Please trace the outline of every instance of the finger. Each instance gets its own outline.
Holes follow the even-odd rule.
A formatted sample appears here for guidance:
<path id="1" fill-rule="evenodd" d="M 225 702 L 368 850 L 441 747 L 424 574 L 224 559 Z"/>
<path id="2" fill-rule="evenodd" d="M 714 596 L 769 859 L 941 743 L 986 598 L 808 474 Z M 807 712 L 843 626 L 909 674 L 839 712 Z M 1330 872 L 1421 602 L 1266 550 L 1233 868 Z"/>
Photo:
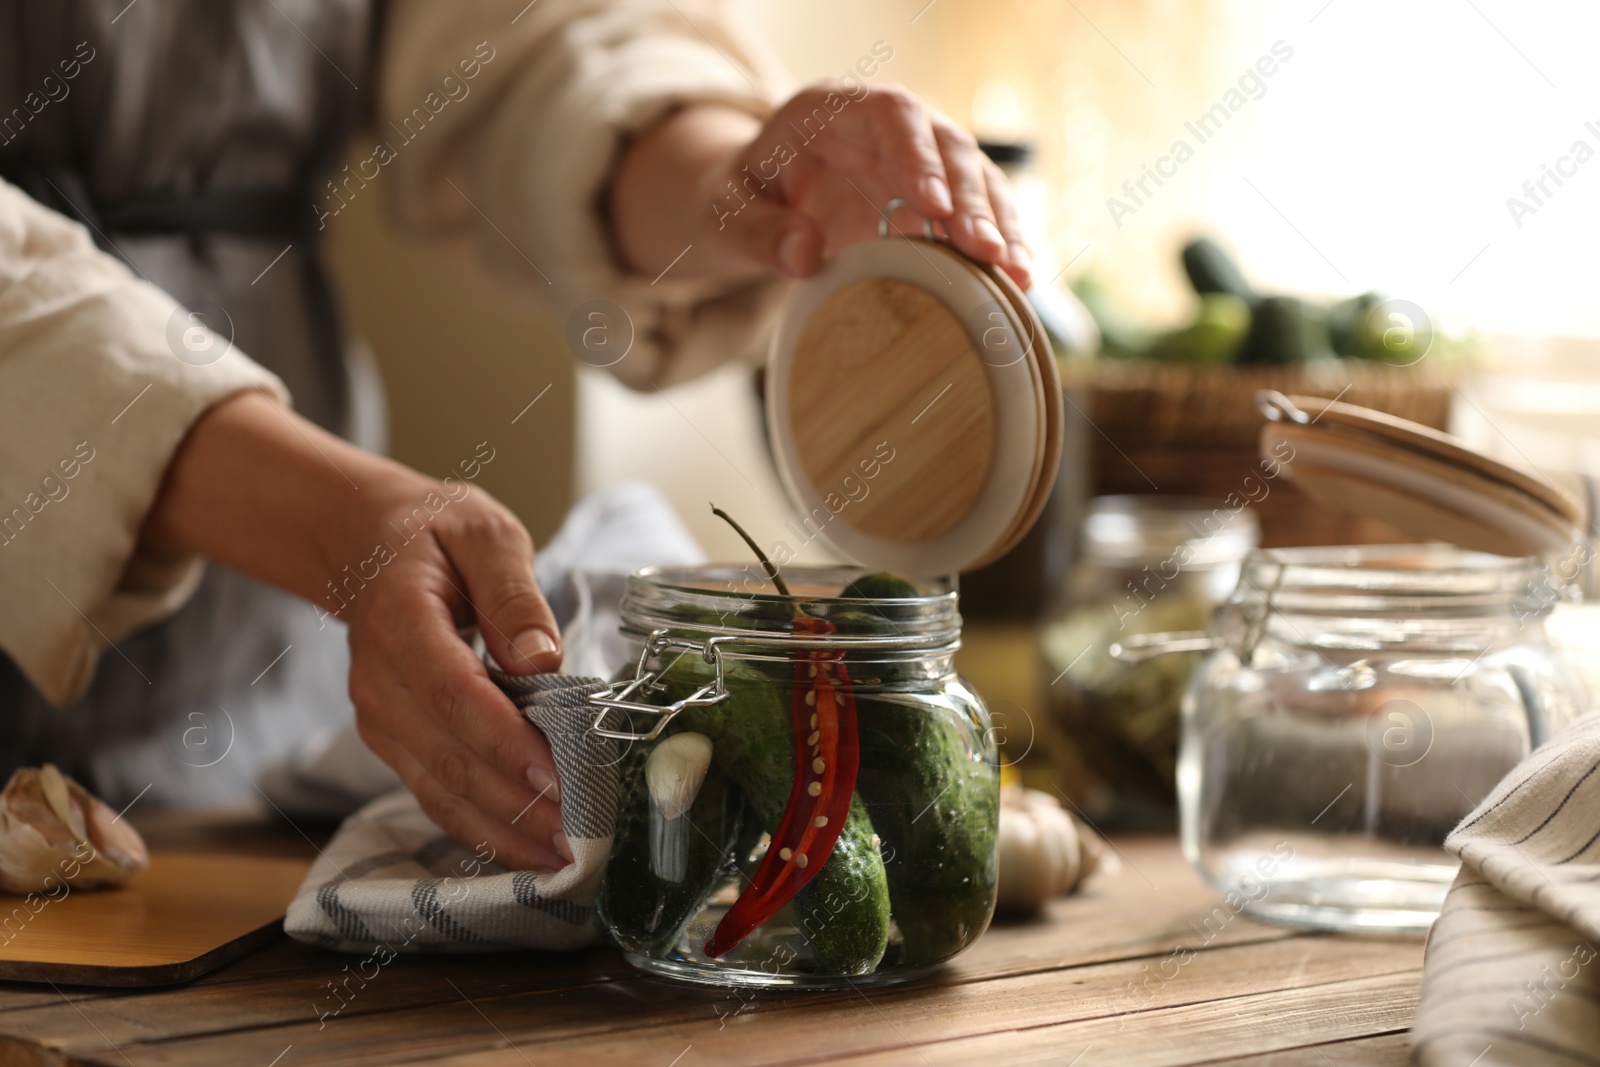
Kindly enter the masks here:
<path id="1" fill-rule="evenodd" d="M 507 777 L 464 744 L 436 726 L 424 713 L 403 707 L 388 723 L 397 736 L 406 738 L 406 747 L 439 785 L 505 825 L 512 826 L 539 843 L 547 843 L 561 830 L 560 797 L 556 778 L 552 777 L 545 785 L 536 789 L 526 780 Z M 529 724 L 528 730 L 538 732 Z"/>
<path id="2" fill-rule="evenodd" d="M 557 849 L 565 846 L 565 839 L 545 845 L 520 832 L 507 822 L 492 816 L 446 788 L 425 769 L 419 760 L 391 737 L 380 733 L 373 735 L 369 742 L 397 773 L 428 816 L 456 841 L 466 847 L 477 849 L 485 845 L 492 849 L 497 863 L 510 869 L 537 870 L 559 870 L 571 861 Z"/>
<path id="3" fill-rule="evenodd" d="M 1001 263 L 1006 253 L 1006 242 L 994 218 L 985 167 L 985 159 L 975 140 L 969 133 L 944 120 L 938 120 L 933 128 L 951 184 L 955 208 L 954 215 L 944 222 L 959 250 L 983 262 Z"/>
<path id="4" fill-rule="evenodd" d="M 936 140 L 927 109 L 913 94 L 897 86 L 874 91 L 868 98 L 873 117 L 868 134 L 878 140 L 878 161 L 892 184 L 903 191 L 918 212 L 933 219 L 943 219 L 951 215 L 954 207 L 945 163 Z"/>
<path id="5" fill-rule="evenodd" d="M 824 239 L 820 226 L 804 214 L 793 210 L 774 200 L 758 196 L 744 203 L 737 213 L 724 218 L 718 236 L 731 258 L 765 269 L 772 269 L 794 278 L 808 277 L 818 269 L 822 259 Z"/>
<path id="6" fill-rule="evenodd" d="M 549 789 L 549 795 L 559 803 L 559 779 L 547 740 L 524 717 L 489 677 L 485 666 L 457 634 L 443 605 L 436 611 L 415 611 L 396 621 L 392 646 L 383 651 L 383 663 L 362 672 L 365 677 L 381 677 L 398 670 L 399 697 L 391 697 L 381 681 L 376 686 L 381 696 L 396 700 L 388 715 L 399 717 L 414 709 L 435 728 L 472 751 L 511 782 L 526 783 L 536 793 Z"/>
<path id="7" fill-rule="evenodd" d="M 361 725 L 399 739 L 442 787 L 543 843 L 561 829 L 559 780 L 553 771 L 535 776 L 520 771 L 515 763 L 509 773 L 492 764 L 463 739 L 440 725 L 433 709 L 422 705 L 401 680 L 389 674 L 367 671 L 364 657 L 358 659 L 351 677 L 361 677 L 359 710 Z M 548 743 L 538 728 L 522 720 L 510 733 L 516 743 L 528 743 L 548 760 Z"/>
<path id="8" fill-rule="evenodd" d="M 986 160 L 984 170 L 990 202 L 999 228 L 1006 241 L 1006 253 L 1001 265 L 1023 290 L 1031 288 L 1033 263 L 1030 250 L 1024 237 L 1012 190 L 1003 172 L 991 161 Z"/>
<path id="9" fill-rule="evenodd" d="M 550 673 L 559 669 L 561 661 L 559 627 L 533 576 L 533 545 L 526 531 L 509 513 L 491 512 L 461 524 L 442 528 L 436 536 L 466 588 L 457 590 L 470 603 L 488 649 L 503 669 L 512 674 Z"/>

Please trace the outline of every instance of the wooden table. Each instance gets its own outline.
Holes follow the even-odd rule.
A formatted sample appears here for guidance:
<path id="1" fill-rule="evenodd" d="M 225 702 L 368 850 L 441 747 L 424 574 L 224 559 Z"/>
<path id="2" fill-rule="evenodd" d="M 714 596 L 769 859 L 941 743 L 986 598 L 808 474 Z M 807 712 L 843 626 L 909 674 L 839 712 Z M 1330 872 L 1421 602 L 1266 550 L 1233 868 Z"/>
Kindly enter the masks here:
<path id="1" fill-rule="evenodd" d="M 998 1064 L 1153 1065 L 1235 1062 L 1258 1067 L 1381 1067 L 1408 1064 L 1407 1035 L 1420 981 L 1421 942 L 1308 934 L 1263 925 L 1233 914 L 1186 866 L 1171 838 L 1118 838 L 1124 868 L 1116 878 L 1097 878 L 1082 895 L 1056 902 L 1041 922 L 997 925 L 938 978 L 914 986 L 832 993 L 745 992 L 677 985 L 640 976 L 611 950 L 395 960 L 364 983 L 352 978 L 342 1011 L 331 990 L 357 962 L 283 940 L 188 986 L 145 993 L 0 984 L 0 1065 L 244 1065 L 259 1067 L 410 1062 L 482 1067 L 842 1063 L 881 1065 Z M 308 853 L 312 846 L 288 830 L 201 834 L 147 826 L 148 835 L 163 847 L 227 847 L 236 851 Z"/>

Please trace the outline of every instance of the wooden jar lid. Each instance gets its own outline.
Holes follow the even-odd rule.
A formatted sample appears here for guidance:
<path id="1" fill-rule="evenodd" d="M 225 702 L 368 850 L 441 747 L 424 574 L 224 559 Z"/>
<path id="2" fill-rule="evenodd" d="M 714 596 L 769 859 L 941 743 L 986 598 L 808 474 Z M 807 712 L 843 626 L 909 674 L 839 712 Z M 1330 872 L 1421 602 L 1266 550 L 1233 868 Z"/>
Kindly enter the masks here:
<path id="1" fill-rule="evenodd" d="M 1582 508 L 1566 491 L 1532 473 L 1509 466 L 1431 428 L 1354 405 L 1265 392 L 1257 400 L 1269 420 L 1260 433 L 1262 459 L 1281 464 L 1284 475 L 1309 492 L 1349 512 L 1384 521 L 1422 539 L 1447 541 L 1461 547 L 1503 555 L 1524 556 L 1561 552 L 1581 537 Z"/>
<path id="2" fill-rule="evenodd" d="M 1032 361 L 1040 416 L 1046 429 L 1036 457 L 1036 486 L 1030 505 L 1020 516 L 1009 538 L 975 566 L 985 566 L 1009 551 L 1029 532 L 1042 513 L 1052 491 L 1062 455 L 1064 419 L 1063 391 L 1053 348 L 1040 320 L 1023 292 L 1005 272 L 991 265 L 982 265 L 983 272 L 996 285 L 1017 315 L 1021 341 Z"/>
<path id="3" fill-rule="evenodd" d="M 767 404 L 774 454 L 786 487 L 809 530 L 863 566 L 936 576 L 979 567 L 1011 548 L 1031 528 L 1053 484 L 1062 435 L 1061 404 L 1054 359 L 1040 323 L 1019 291 L 938 241 L 896 238 L 858 244 L 840 251 L 819 273 L 796 288 L 779 324 L 769 360 Z"/>

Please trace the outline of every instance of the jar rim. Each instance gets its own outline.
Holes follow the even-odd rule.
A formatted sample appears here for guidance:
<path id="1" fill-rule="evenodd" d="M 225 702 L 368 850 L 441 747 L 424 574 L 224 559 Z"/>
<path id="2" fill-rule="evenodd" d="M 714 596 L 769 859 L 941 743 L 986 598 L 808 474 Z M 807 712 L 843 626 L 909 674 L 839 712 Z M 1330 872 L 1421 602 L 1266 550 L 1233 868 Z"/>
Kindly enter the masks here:
<path id="1" fill-rule="evenodd" d="M 732 596 L 786 602 L 796 599 L 810 600 L 877 601 L 887 598 L 854 598 L 809 594 L 786 597 L 776 592 L 771 580 L 764 575 L 759 564 L 754 562 L 747 564 L 719 563 L 643 567 L 631 573 L 628 584 L 644 583 L 698 595 Z M 879 572 L 858 565 L 840 564 L 788 564 L 779 569 L 791 588 L 803 583 L 794 580 L 797 576 L 812 584 L 823 584 L 825 577 L 830 587 L 841 588 L 857 578 Z M 955 601 L 957 594 L 949 578 L 905 578 L 919 588 L 931 588 L 936 591 L 916 597 L 892 598 L 898 601 L 921 602 Z M 713 589 L 705 584 L 710 575 L 738 575 L 741 581 L 750 581 L 771 591 L 755 592 L 748 586 L 743 590 L 733 588 Z"/>
<path id="2" fill-rule="evenodd" d="M 1094 497 L 1081 529 L 1085 555 L 1103 563 L 1130 565 L 1173 559 L 1184 569 L 1197 569 L 1237 563 L 1258 546 L 1260 538 L 1259 522 L 1249 506 L 1230 507 L 1205 498 L 1148 494 L 1123 494 Z"/>
<path id="3" fill-rule="evenodd" d="M 832 633 L 843 639 L 893 635 L 930 651 L 958 643 L 961 624 L 956 587 L 950 579 L 909 578 L 925 595 L 900 598 L 847 598 L 818 591 L 842 589 L 855 579 L 876 572 L 858 566 L 788 564 L 781 571 L 796 596 L 779 595 L 758 564 L 710 564 L 642 568 L 629 576 L 621 609 L 622 627 L 636 634 L 648 634 L 660 629 L 687 630 L 712 634 L 741 634 L 780 638 L 793 635 L 793 604 L 804 603 L 808 614 L 835 625 Z"/>
<path id="4" fill-rule="evenodd" d="M 1544 561 L 1537 557 L 1506 557 L 1440 544 L 1409 544 L 1257 549 L 1245 561 L 1231 604 L 1263 604 L 1279 612 L 1328 615 L 1405 614 L 1439 617 L 1487 617 L 1515 610 L 1525 616 L 1543 616 L 1561 596 L 1562 583 L 1554 580 Z"/>

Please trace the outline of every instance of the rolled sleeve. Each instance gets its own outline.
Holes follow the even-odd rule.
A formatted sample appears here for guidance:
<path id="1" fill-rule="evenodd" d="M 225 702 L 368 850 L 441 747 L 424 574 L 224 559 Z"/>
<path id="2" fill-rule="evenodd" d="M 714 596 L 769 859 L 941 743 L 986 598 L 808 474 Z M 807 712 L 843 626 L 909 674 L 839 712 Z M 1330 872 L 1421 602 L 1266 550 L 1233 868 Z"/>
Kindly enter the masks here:
<path id="1" fill-rule="evenodd" d="M 721 0 L 625 0 L 617 2 L 486 0 L 458 6 L 403 0 L 391 9 L 384 47 L 381 136 L 393 155 L 392 203 L 404 226 L 457 250 L 493 275 L 565 316 L 594 301 L 610 302 L 625 311 L 632 327 L 632 349 L 609 370 L 626 384 L 639 388 L 689 379 L 731 359 L 753 359 L 786 286 L 782 281 L 736 284 L 645 278 L 630 272 L 616 255 L 603 200 L 620 153 L 630 138 L 685 104 L 718 102 L 764 119 L 789 87 L 779 65 Z"/>
<path id="2" fill-rule="evenodd" d="M 141 540 L 140 531 L 172 456 L 191 425 L 215 403 L 245 388 L 288 400 L 280 381 L 223 340 L 206 333 L 173 300 L 94 247 L 83 228 L 42 207 L 14 187 L 0 181 L 0 604 L 0 645 L 43 696 L 59 706 L 86 690 L 105 645 L 176 610 L 199 581 L 199 558 Z"/>

